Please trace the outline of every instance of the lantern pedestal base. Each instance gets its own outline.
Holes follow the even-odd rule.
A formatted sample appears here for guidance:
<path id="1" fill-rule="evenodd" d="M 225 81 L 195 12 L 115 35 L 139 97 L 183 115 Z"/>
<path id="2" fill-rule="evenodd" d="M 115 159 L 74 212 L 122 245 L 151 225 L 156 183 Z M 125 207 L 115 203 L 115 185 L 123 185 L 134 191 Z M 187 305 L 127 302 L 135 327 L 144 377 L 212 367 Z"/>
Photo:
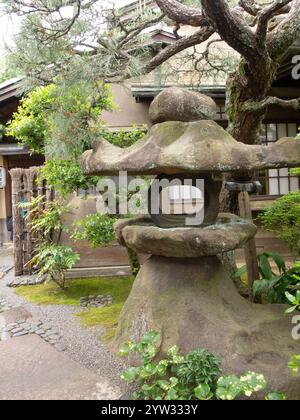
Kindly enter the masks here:
<path id="1" fill-rule="evenodd" d="M 292 339 L 292 326 L 291 317 L 284 316 L 284 305 L 258 305 L 250 303 L 239 295 L 217 257 L 186 258 L 182 259 L 152 256 L 144 265 L 137 277 L 130 295 L 122 311 L 113 345 L 115 351 L 127 340 L 138 341 L 146 331 L 153 330 L 161 332 L 160 357 L 172 346 L 177 344 L 183 354 L 201 347 L 207 349 L 220 358 L 225 373 L 241 374 L 249 370 L 264 374 L 268 382 L 268 387 L 272 390 L 285 392 L 289 398 L 300 400 L 300 378 L 293 378 L 287 366 L 291 354 L 300 354 L 300 342 Z"/>

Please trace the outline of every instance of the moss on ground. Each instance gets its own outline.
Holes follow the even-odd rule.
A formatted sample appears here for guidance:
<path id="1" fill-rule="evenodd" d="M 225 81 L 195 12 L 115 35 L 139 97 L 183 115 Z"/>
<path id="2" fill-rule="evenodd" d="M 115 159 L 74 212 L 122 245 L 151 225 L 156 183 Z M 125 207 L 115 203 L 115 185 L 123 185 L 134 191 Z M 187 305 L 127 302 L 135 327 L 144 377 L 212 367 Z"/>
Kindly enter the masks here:
<path id="1" fill-rule="evenodd" d="M 65 291 L 62 291 L 55 283 L 51 282 L 42 285 L 30 286 L 23 286 L 16 289 L 16 293 L 32 303 L 43 305 L 72 305 L 79 306 L 79 301 L 81 297 L 93 295 L 105 295 L 110 294 L 113 298 L 113 305 L 102 308 L 95 308 L 85 309 L 77 314 L 82 324 L 89 327 L 94 326 L 103 326 L 106 330 L 103 338 L 107 341 L 113 338 L 120 313 L 129 294 L 133 283 L 133 277 L 95 277 L 97 278 L 79 279 L 69 280 Z"/>
<path id="2" fill-rule="evenodd" d="M 115 303 L 110 306 L 102 308 L 94 308 L 86 310 L 76 314 L 80 319 L 82 324 L 88 327 L 99 326 L 99 325 L 105 327 L 105 332 L 102 337 L 106 342 L 110 341 L 114 337 L 120 313 L 122 309 L 125 302 L 125 298 L 121 303 Z"/>

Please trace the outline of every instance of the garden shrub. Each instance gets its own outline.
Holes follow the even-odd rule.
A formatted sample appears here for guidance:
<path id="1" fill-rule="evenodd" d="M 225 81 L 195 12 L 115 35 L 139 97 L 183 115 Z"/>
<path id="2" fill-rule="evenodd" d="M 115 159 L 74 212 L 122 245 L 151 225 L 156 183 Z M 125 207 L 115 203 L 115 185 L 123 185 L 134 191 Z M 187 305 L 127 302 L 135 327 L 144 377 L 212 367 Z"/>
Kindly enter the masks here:
<path id="1" fill-rule="evenodd" d="M 72 235 L 72 239 L 79 240 L 88 240 L 94 249 L 100 246 L 108 246 L 115 238 L 113 226 L 116 221 L 116 217 L 111 215 L 105 214 L 93 214 L 85 217 L 79 221 L 75 223 L 75 227 L 74 231 Z"/>
<path id="2" fill-rule="evenodd" d="M 64 158 L 77 158 L 86 150 L 90 148 L 93 141 L 102 132 L 104 125 L 99 118 L 104 110 L 113 110 L 113 105 L 109 85 L 101 83 L 85 81 L 68 84 L 64 83 L 57 85 L 52 84 L 42 87 L 37 87 L 21 100 L 21 104 L 7 126 L 7 134 L 17 139 L 18 143 L 29 148 L 31 153 L 45 154 L 49 157 Z"/>
<path id="3" fill-rule="evenodd" d="M 290 294 L 292 294 L 295 300 L 297 291 L 300 287 L 300 262 L 296 262 L 289 268 L 287 267 L 283 258 L 278 253 L 272 252 L 274 253 L 265 253 L 258 255 L 259 267 L 261 278 L 253 283 L 253 291 L 254 297 L 265 298 L 271 303 L 290 303 L 291 299 Z M 271 259 L 276 264 L 278 272 L 274 272 L 271 265 Z M 288 294 L 290 298 L 287 298 Z"/>
<path id="4" fill-rule="evenodd" d="M 71 238 L 75 240 L 85 240 L 89 241 L 92 247 L 96 248 L 100 246 L 108 246 L 115 240 L 114 225 L 117 219 L 119 218 L 115 215 L 105 214 L 100 214 L 96 214 L 88 215 L 81 220 L 75 223 L 73 233 Z M 140 265 L 138 256 L 136 252 L 130 248 L 126 247 L 127 252 L 131 268 L 132 275 L 136 277 L 140 269 Z"/>
<path id="5" fill-rule="evenodd" d="M 67 246 L 63 246 L 59 244 L 62 232 L 67 232 L 69 228 L 62 223 L 62 216 L 70 210 L 57 200 L 48 201 L 44 195 L 33 199 L 30 203 L 26 203 L 21 205 L 27 212 L 29 218 L 31 229 L 36 239 L 36 242 L 33 256 L 29 263 L 33 268 L 39 272 L 39 276 L 45 275 L 48 280 L 52 280 L 60 287 L 64 290 L 65 286 L 65 275 L 67 270 L 71 269 L 80 258 L 79 254 L 73 252 L 72 248 Z"/>
<path id="6" fill-rule="evenodd" d="M 79 164 L 74 160 L 53 159 L 49 160 L 41 167 L 37 181 L 38 182 L 45 181 L 48 188 L 52 188 L 64 198 L 68 195 L 80 189 L 84 190 L 88 190 L 91 185 L 96 185 L 100 178 L 101 177 L 89 177 L 84 175 Z"/>
<path id="7" fill-rule="evenodd" d="M 147 130 L 147 128 L 145 125 L 141 126 L 134 125 L 129 129 L 123 128 L 117 131 L 108 131 L 110 130 L 103 131 L 102 136 L 104 139 L 118 147 L 124 148 L 129 147 L 136 143 L 136 142 L 144 137 Z"/>
<path id="8" fill-rule="evenodd" d="M 67 270 L 71 269 L 80 258 L 79 254 L 73 252 L 72 248 L 67 246 L 63 246 L 58 244 L 52 243 L 42 243 L 38 248 L 36 253 L 32 259 L 30 264 L 38 266 L 40 275 L 46 275 L 48 280 L 52 280 L 63 290 L 65 289 L 66 273 Z"/>
<path id="9" fill-rule="evenodd" d="M 286 242 L 293 254 L 297 257 L 300 255 L 300 190 L 295 192 L 292 192 L 274 201 L 274 203 L 261 214 L 259 218 L 261 221 L 264 228 L 273 233 Z"/>

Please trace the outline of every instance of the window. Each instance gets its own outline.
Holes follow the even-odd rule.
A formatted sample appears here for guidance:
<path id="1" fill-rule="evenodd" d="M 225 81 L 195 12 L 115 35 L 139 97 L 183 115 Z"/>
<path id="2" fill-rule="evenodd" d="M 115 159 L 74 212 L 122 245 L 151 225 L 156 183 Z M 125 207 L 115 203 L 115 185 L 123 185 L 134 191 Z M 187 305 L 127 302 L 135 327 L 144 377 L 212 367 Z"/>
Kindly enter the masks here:
<path id="1" fill-rule="evenodd" d="M 292 191 L 297 191 L 300 186 L 299 177 L 291 176 L 289 173 L 289 169 L 285 168 L 277 169 L 267 170 L 265 174 L 265 187 L 263 192 L 268 195 L 282 195 Z M 298 132 L 298 125 L 295 123 L 282 123 L 278 124 L 272 123 L 270 124 L 264 124 L 262 128 L 260 137 L 262 144 L 268 145 L 275 142 L 279 139 L 283 137 L 295 137 Z"/>
<path id="2" fill-rule="evenodd" d="M 225 105 L 218 105 L 217 116 L 216 120 L 219 121 L 219 120 L 223 121 L 227 121 L 228 119 L 226 112 L 226 108 Z"/>

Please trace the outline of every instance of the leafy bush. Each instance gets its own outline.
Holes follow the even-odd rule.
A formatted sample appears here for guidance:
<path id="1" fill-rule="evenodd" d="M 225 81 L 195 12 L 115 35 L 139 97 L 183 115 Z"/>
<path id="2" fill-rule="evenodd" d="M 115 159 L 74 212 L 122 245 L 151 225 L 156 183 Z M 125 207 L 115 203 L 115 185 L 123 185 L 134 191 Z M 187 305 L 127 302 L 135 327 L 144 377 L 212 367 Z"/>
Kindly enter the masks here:
<path id="1" fill-rule="evenodd" d="M 269 302 L 274 303 L 287 303 L 291 300 L 287 298 L 287 294 L 292 294 L 296 296 L 297 290 L 300 289 L 300 262 L 296 262 L 291 268 L 287 268 L 285 263 L 282 257 L 275 253 L 265 253 L 258 256 L 259 260 L 259 267 L 262 278 L 254 282 L 253 287 L 253 292 L 255 297 L 266 297 Z M 270 258 L 276 263 L 279 274 L 273 272 L 270 262 Z"/>
<path id="2" fill-rule="evenodd" d="M 53 188 L 55 191 L 60 193 L 63 198 L 66 198 L 68 194 L 72 193 L 78 189 L 86 190 L 91 186 L 89 185 L 95 184 L 99 181 L 100 177 L 89 177 L 84 175 L 79 164 L 73 160 L 51 159 L 46 162 L 41 168 L 39 174 L 37 182 L 45 181 L 48 188 Z"/>
<path id="3" fill-rule="evenodd" d="M 11 136 L 17 139 L 17 140 L 20 145 L 27 146 L 32 153 L 43 154 L 44 148 L 45 135 L 47 128 L 47 113 L 52 109 L 53 95 L 55 91 L 55 85 L 50 85 L 46 87 L 38 87 L 21 100 L 21 103 L 16 113 L 14 113 L 12 118 L 7 127 L 7 135 Z"/>
<path id="4" fill-rule="evenodd" d="M 29 263 L 32 266 L 38 271 L 40 276 L 45 275 L 52 280 L 63 289 L 65 288 L 65 274 L 67 270 L 72 268 L 79 259 L 79 255 L 73 252 L 72 248 L 65 246 L 59 244 L 62 232 L 69 229 L 62 223 L 62 216 L 70 210 L 61 204 L 59 200 L 47 201 L 44 195 L 33 199 L 30 203 L 21 204 L 27 211 L 27 217 L 29 217 L 31 229 L 36 238 L 36 244 L 33 256 Z"/>
<path id="5" fill-rule="evenodd" d="M 295 168 L 290 170 L 291 174 L 291 175 L 298 176 L 300 175 L 300 168 Z"/>
<path id="6" fill-rule="evenodd" d="M 219 360 L 212 354 L 206 350 L 199 349 L 189 353 L 180 364 L 172 366 L 172 374 L 177 377 L 184 388 L 188 389 L 192 389 L 196 388 L 200 384 L 204 384 L 209 386 L 209 388 L 215 391 L 216 382 L 221 373 Z"/>
<path id="7" fill-rule="evenodd" d="M 75 223 L 73 233 L 71 237 L 75 240 L 88 240 L 94 249 L 100 246 L 108 246 L 115 240 L 114 225 L 118 217 L 112 215 L 106 214 L 93 214 L 85 217 L 81 220 Z M 130 248 L 126 247 L 127 252 L 133 276 L 136 277 L 140 269 L 140 265 L 138 256 L 136 252 Z"/>
<path id="8" fill-rule="evenodd" d="M 115 238 L 113 226 L 116 221 L 116 218 L 110 215 L 104 214 L 93 214 L 85 217 L 81 221 L 76 222 L 74 231 L 72 235 L 72 239 L 79 240 L 88 240 L 91 244 L 94 249 L 100 246 L 108 246 Z"/>
<path id="9" fill-rule="evenodd" d="M 253 372 L 248 372 L 239 378 L 233 375 L 221 376 L 220 360 L 206 350 L 198 350 L 191 352 L 185 356 L 180 355 L 179 350 L 175 345 L 167 353 L 166 358 L 157 362 L 153 361 L 157 355 L 157 344 L 160 340 L 160 334 L 155 331 L 150 331 L 144 335 L 139 343 L 127 342 L 120 350 L 120 356 L 127 356 L 133 351 L 140 356 L 142 361 L 141 366 L 136 366 L 126 369 L 121 376 L 123 380 L 137 383 L 138 389 L 132 396 L 133 399 L 150 400 L 208 400 L 212 399 L 231 400 L 243 395 L 249 397 L 255 392 L 259 392 L 266 388 L 267 384 L 264 376 Z M 285 399 L 282 394 L 272 393 L 267 395 L 265 399 Z"/>
<path id="10" fill-rule="evenodd" d="M 107 130 L 102 133 L 102 137 L 109 142 L 116 146 L 124 148 L 129 147 L 136 143 L 139 140 L 144 137 L 147 129 L 146 126 L 138 126 L 134 125 L 129 129 L 123 128 L 117 131 L 109 131 Z"/>
<path id="11" fill-rule="evenodd" d="M 300 191 L 292 192 L 274 201 L 271 207 L 266 209 L 259 217 L 265 229 L 275 234 L 287 243 L 292 253 L 299 257 L 300 253 Z"/>
<path id="12" fill-rule="evenodd" d="M 21 104 L 8 125 L 7 135 L 15 137 L 20 144 L 27 145 L 32 153 L 46 154 L 50 157 L 62 158 L 79 157 L 83 151 L 90 148 L 93 140 L 103 131 L 103 124 L 100 119 L 101 113 L 105 110 L 112 110 L 113 108 L 109 85 L 98 82 L 83 81 L 70 84 L 64 83 L 57 85 L 51 84 L 45 87 L 38 87 L 21 100 Z"/>
<path id="13" fill-rule="evenodd" d="M 80 258 L 79 254 L 74 253 L 71 247 L 64 246 L 56 244 L 49 244 L 47 243 L 40 246 L 37 252 L 31 261 L 31 264 L 37 266 L 39 270 L 39 275 L 46 275 L 49 280 L 53 280 L 61 289 L 65 290 L 65 280 L 66 282 L 65 274 L 67 270 L 71 269 Z"/>
<path id="14" fill-rule="evenodd" d="M 146 127 L 133 126 L 130 130 L 124 129 L 114 132 L 107 130 L 101 119 L 101 112 L 114 109 L 112 98 L 109 85 L 100 82 L 82 81 L 69 84 L 64 82 L 56 85 L 52 84 L 45 87 L 38 87 L 31 92 L 21 100 L 21 104 L 8 124 L 6 134 L 17 139 L 19 144 L 28 146 L 31 153 L 46 154 L 48 158 L 65 159 L 77 159 L 85 150 L 90 149 L 93 141 L 98 138 L 102 137 L 114 144 L 121 147 L 129 147 L 145 135 Z"/>
<path id="15" fill-rule="evenodd" d="M 65 206 L 58 200 L 48 201 L 45 196 L 38 196 L 37 198 L 33 198 L 30 203 L 24 203 L 20 206 L 26 210 L 29 217 L 31 230 L 44 243 L 45 241 L 52 242 L 54 239 L 58 242 L 63 231 L 68 232 L 68 227 L 62 223 L 62 216 L 69 212 L 69 208 Z"/>

